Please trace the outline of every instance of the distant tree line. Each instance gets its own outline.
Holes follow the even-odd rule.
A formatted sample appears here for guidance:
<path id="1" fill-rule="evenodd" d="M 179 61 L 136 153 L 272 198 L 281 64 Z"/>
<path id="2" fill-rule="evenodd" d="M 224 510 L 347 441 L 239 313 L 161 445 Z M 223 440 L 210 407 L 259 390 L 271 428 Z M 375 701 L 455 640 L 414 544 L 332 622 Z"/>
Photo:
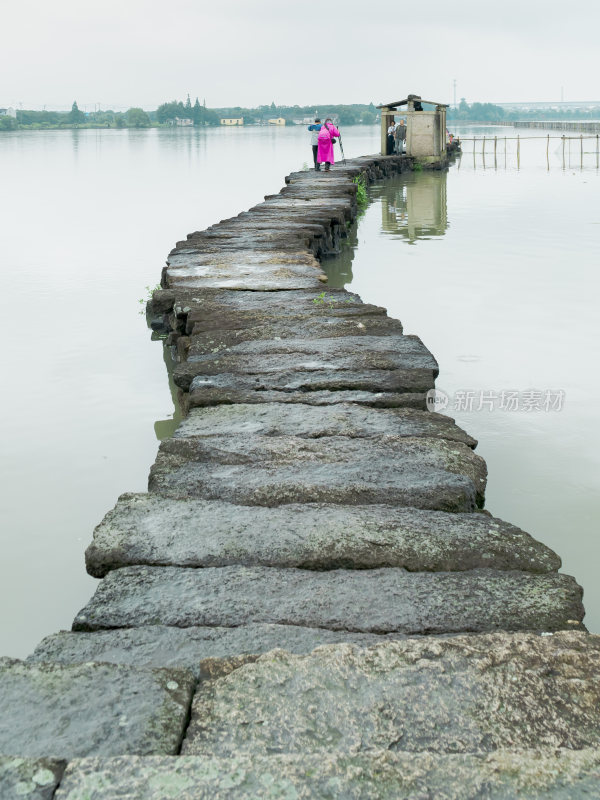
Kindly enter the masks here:
<path id="1" fill-rule="evenodd" d="M 236 107 L 208 108 L 196 98 L 192 105 L 189 93 L 185 102 L 175 100 L 161 104 L 156 111 L 146 112 L 140 108 L 131 108 L 125 112 L 117 112 L 110 110 L 83 113 L 74 101 L 70 112 L 18 110 L 16 119 L 6 116 L 0 117 L 0 130 L 28 129 L 85 128 L 147 128 L 153 126 L 177 125 L 177 120 L 191 120 L 195 127 L 218 126 L 222 118 L 244 118 L 244 124 L 257 124 L 264 123 L 273 118 L 284 118 L 287 124 L 293 124 L 306 118 L 333 116 L 341 125 L 374 124 L 378 118 L 378 112 L 373 104 L 298 106 L 279 106 L 273 103 L 256 108 Z"/>
<path id="2" fill-rule="evenodd" d="M 82 127 L 103 128 L 122 128 L 126 127 L 141 128 L 151 127 L 152 123 L 151 116 L 140 108 L 131 108 L 125 112 L 115 112 L 111 110 L 84 113 L 74 101 L 70 112 L 17 110 L 15 119 L 11 117 L 0 117 L 0 129 L 10 130 L 19 128 L 28 129 L 48 129 Z"/>
<path id="3" fill-rule="evenodd" d="M 83 113 L 74 101 L 70 112 L 18 110 L 16 118 L 8 116 L 0 116 L 0 130 L 66 128 L 141 128 L 176 125 L 178 120 L 191 120 L 196 127 L 218 126 L 222 118 L 244 118 L 244 124 L 260 124 L 274 118 L 283 118 L 287 124 L 294 124 L 307 119 L 333 117 L 340 125 L 373 124 L 379 119 L 379 112 L 373 103 L 342 105 L 290 106 L 271 104 L 250 108 L 237 106 L 210 109 L 196 97 L 193 105 L 189 93 L 185 102 L 175 100 L 161 104 L 156 111 L 147 112 L 137 106 L 123 112 L 108 110 Z M 527 119 L 553 120 L 570 119 L 597 119 L 600 115 L 600 107 L 588 110 L 553 110 L 549 107 L 529 110 L 509 111 L 500 106 L 489 103 L 468 103 L 463 97 L 457 108 L 447 108 L 447 118 L 449 122 L 473 121 L 489 123 Z"/>
<path id="4" fill-rule="evenodd" d="M 270 119 L 283 117 L 288 125 L 307 118 L 333 116 L 343 125 L 362 124 L 374 124 L 378 118 L 378 112 L 373 104 L 302 106 L 278 106 L 273 102 L 269 105 L 262 105 L 256 108 L 240 107 L 223 107 L 208 109 L 196 99 L 193 105 L 189 95 L 185 103 L 175 100 L 161 105 L 157 110 L 156 117 L 159 124 L 171 124 L 177 119 L 191 119 L 196 126 L 210 126 L 219 125 L 222 118 L 243 118 L 245 124 L 256 124 L 265 123 Z"/>
<path id="5" fill-rule="evenodd" d="M 558 120 L 564 120 L 597 119 L 600 115 L 600 107 L 588 109 L 554 109 L 549 106 L 545 108 L 538 108 L 527 110 L 508 110 L 500 106 L 489 103 L 480 103 L 476 102 L 469 105 L 463 97 L 456 109 L 447 108 L 447 121 L 452 122 L 470 121 L 483 122 L 508 122 L 527 119 L 532 120 L 540 119 L 545 121 Z"/>

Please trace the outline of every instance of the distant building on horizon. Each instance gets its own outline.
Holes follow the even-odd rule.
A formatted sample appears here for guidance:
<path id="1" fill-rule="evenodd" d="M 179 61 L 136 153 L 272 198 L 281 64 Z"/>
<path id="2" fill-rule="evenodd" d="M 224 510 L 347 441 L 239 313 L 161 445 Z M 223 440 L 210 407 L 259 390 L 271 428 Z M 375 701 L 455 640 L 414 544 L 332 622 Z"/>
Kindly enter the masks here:
<path id="1" fill-rule="evenodd" d="M 183 127 L 190 127 L 194 124 L 192 119 L 175 117 L 176 118 L 170 119 L 167 121 L 170 126 Z"/>
<path id="2" fill-rule="evenodd" d="M 244 123 L 244 117 L 240 118 L 224 118 L 220 119 L 220 124 L 226 126 L 242 126 Z"/>
<path id="3" fill-rule="evenodd" d="M 15 109 L 11 107 L 7 107 L 9 108 L 0 108 L 0 116 L 8 116 L 14 118 L 16 118 L 17 114 Z"/>
<path id="4" fill-rule="evenodd" d="M 268 124 L 271 125 L 285 126 L 286 122 L 287 121 L 283 118 L 272 118 L 268 119 Z"/>

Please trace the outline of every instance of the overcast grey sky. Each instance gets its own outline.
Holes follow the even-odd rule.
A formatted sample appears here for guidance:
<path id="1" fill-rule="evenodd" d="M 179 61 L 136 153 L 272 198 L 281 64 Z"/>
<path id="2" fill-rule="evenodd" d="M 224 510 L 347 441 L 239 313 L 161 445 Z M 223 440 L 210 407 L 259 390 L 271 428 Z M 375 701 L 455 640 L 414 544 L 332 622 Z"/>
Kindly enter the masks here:
<path id="1" fill-rule="evenodd" d="M 496 0 L 426 0 L 420 3 L 356 0 L 222 0 L 218 3 L 188 0 L 0 0 L 0 106 L 22 104 L 24 108 L 65 108 L 76 98 L 80 106 L 127 107 L 135 104 L 151 110 L 166 100 L 197 96 L 209 106 L 332 103 L 392 101 L 414 92 L 437 101 L 453 102 L 452 80 L 457 79 L 457 98 L 493 102 L 538 100 L 559 101 L 563 86 L 565 100 L 600 100 L 598 38 L 600 7 L 598 0 Z"/>

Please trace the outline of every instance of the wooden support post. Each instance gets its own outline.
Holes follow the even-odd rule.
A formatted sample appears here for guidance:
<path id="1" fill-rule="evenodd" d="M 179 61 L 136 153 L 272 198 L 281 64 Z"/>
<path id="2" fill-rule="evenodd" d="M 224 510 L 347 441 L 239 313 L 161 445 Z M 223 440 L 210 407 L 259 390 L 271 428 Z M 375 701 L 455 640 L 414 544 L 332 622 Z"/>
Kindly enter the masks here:
<path id="1" fill-rule="evenodd" d="M 580 168 L 583 168 L 583 136 L 584 135 L 580 134 Z"/>
<path id="2" fill-rule="evenodd" d="M 389 125 L 390 110 L 387 106 L 381 109 L 381 155 L 387 155 L 387 129 Z"/>
<path id="3" fill-rule="evenodd" d="M 497 147 L 497 136 L 495 136 L 494 139 L 494 157 L 496 157 Z"/>
<path id="4" fill-rule="evenodd" d="M 482 150 L 482 154 L 485 155 L 485 151 L 486 139 L 485 134 L 483 137 Z"/>

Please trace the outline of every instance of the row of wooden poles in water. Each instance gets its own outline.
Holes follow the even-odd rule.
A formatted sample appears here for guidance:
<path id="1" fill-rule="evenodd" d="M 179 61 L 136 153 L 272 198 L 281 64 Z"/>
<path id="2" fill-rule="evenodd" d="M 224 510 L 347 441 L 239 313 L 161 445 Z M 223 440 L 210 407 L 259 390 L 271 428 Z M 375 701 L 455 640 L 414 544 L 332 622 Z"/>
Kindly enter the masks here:
<path id="1" fill-rule="evenodd" d="M 536 136 L 522 137 L 518 135 L 515 137 L 479 137 L 467 138 L 459 137 L 461 145 L 465 142 L 473 141 L 473 151 L 474 158 L 478 151 L 485 157 L 487 144 L 493 142 L 493 150 L 494 160 L 496 160 L 499 141 L 504 143 L 503 153 L 506 158 L 506 145 L 507 141 L 517 141 L 516 153 L 518 166 L 520 166 L 520 153 L 521 141 L 526 140 L 541 140 L 546 139 L 546 157 L 549 168 L 549 155 L 550 139 L 557 139 L 562 141 L 562 155 L 563 167 L 565 164 L 565 143 L 569 141 L 569 156 L 571 155 L 570 146 L 570 141 L 579 141 L 580 163 L 583 167 L 583 160 L 584 152 L 587 154 L 595 154 L 596 158 L 596 167 L 600 167 L 600 134 L 584 136 L 585 135 L 573 136 L 552 136 L 548 134 L 546 137 Z M 584 140 L 595 140 L 595 149 L 590 151 L 584 151 Z M 481 150 L 477 151 L 477 143 L 481 141 Z"/>

